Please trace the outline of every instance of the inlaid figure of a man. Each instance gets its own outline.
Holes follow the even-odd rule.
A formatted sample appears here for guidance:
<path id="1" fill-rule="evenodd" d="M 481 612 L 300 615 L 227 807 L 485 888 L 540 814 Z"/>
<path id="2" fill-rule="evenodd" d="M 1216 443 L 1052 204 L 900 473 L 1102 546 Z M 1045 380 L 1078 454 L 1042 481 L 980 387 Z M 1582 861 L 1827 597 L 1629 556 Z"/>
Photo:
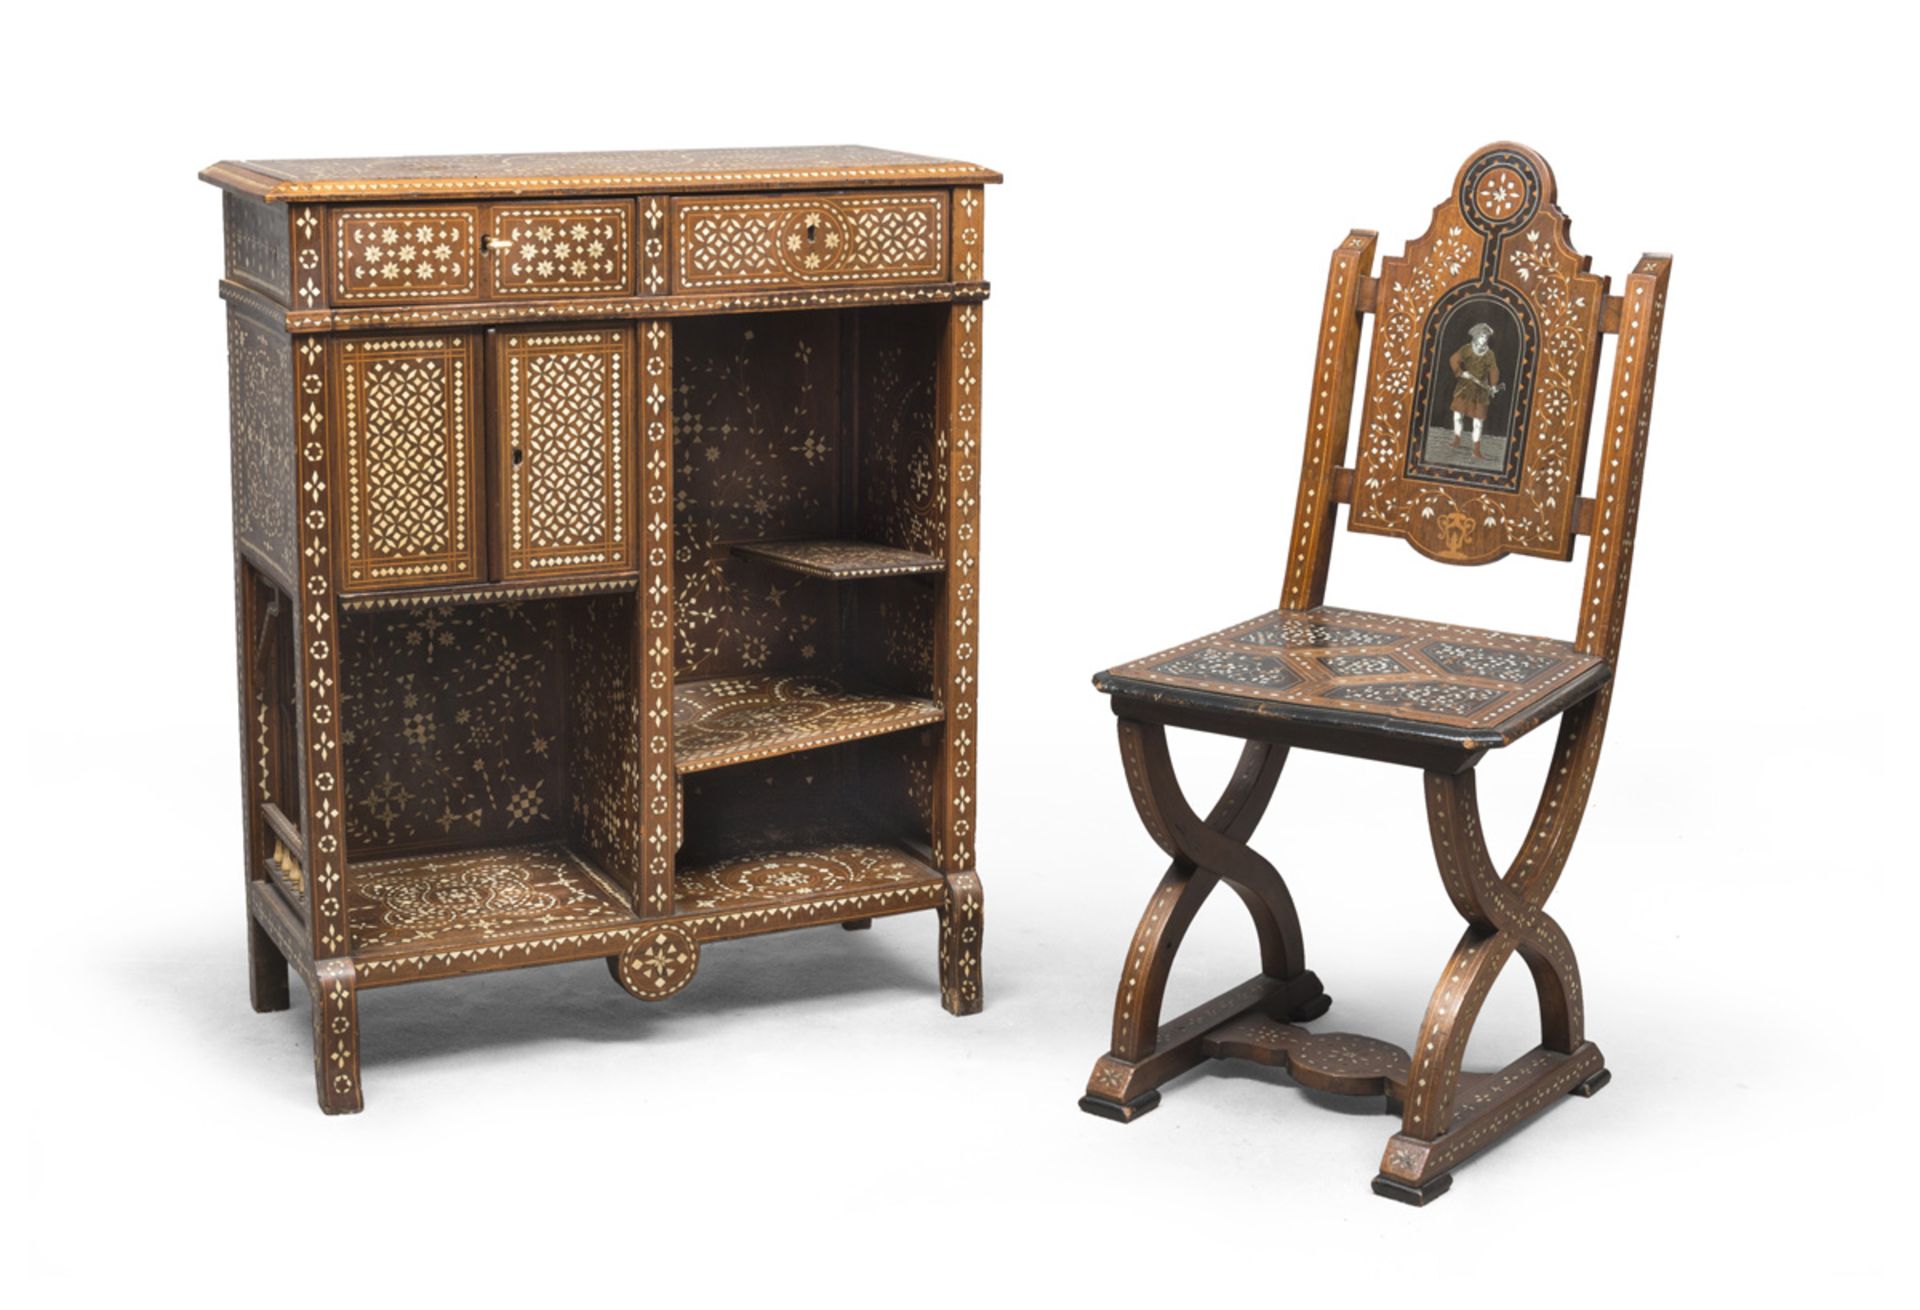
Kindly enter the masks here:
<path id="1" fill-rule="evenodd" d="M 1469 341 L 1454 352 L 1449 361 L 1455 380 L 1451 403 L 1454 439 L 1453 446 L 1457 449 L 1463 445 L 1465 419 L 1472 419 L 1472 456 L 1481 457 L 1481 439 L 1491 400 L 1502 388 L 1497 361 L 1490 345 L 1494 332 L 1490 325 L 1482 323 L 1471 327 L 1468 333 Z"/>

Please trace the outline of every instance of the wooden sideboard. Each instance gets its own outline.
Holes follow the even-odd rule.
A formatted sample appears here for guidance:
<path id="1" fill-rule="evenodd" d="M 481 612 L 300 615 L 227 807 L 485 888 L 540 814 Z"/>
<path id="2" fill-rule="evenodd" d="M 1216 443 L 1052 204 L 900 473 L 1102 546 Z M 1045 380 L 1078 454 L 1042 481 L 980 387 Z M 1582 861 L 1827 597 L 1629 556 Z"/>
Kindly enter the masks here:
<path id="1" fill-rule="evenodd" d="M 984 186 L 1000 176 L 973 164 L 857 146 L 677 152 L 226 162 L 200 175 L 223 190 L 249 947 L 254 1008 L 287 1009 L 290 965 L 311 990 L 319 1103 L 330 1113 L 362 1108 L 356 994 L 365 988 L 597 956 L 635 997 L 661 1000 L 689 983 L 706 942 L 919 910 L 936 912 L 941 1002 L 956 1015 L 981 1008 L 982 901 L 974 854 Z"/>

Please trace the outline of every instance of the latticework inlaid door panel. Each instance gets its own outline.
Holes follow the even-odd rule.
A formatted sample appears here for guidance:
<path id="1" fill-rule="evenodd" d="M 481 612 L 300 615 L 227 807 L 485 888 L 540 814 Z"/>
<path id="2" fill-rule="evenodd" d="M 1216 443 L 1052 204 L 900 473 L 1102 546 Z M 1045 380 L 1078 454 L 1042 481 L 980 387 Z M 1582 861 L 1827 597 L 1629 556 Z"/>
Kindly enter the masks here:
<path id="1" fill-rule="evenodd" d="M 470 333 L 426 337 L 342 340 L 337 354 L 344 472 L 339 516 L 346 591 L 426 586 L 479 580 L 482 575 L 475 339 Z"/>
<path id="2" fill-rule="evenodd" d="M 493 338 L 498 405 L 497 482 L 500 492 L 498 569 L 502 578 L 632 572 L 632 401 L 634 344 L 631 332 L 625 328 L 543 333 L 497 333 Z"/>

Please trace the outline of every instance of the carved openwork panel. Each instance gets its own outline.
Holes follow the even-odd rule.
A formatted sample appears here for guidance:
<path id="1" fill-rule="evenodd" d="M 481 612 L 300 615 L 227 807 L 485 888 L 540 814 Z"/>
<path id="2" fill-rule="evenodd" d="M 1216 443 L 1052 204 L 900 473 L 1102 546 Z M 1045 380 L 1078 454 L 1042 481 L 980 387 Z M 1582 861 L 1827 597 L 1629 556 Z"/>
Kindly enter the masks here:
<path id="1" fill-rule="evenodd" d="M 506 578 L 632 571 L 632 435 L 633 337 L 626 328 L 494 336 L 500 438 L 495 482 L 504 496 L 500 512 L 501 576 Z"/>
<path id="2" fill-rule="evenodd" d="M 946 194 L 937 192 L 901 195 L 679 199 L 673 202 L 677 290 L 744 288 L 946 280 Z"/>
<path id="3" fill-rule="evenodd" d="M 599 204 L 498 205 L 492 208 L 487 219 L 490 290 L 497 296 L 558 295 L 618 295 L 628 293 L 632 282 L 631 241 L 633 206 L 628 201 Z"/>
<path id="4" fill-rule="evenodd" d="M 1569 559 L 1607 284 L 1568 243 L 1568 219 L 1556 208 L 1554 177 L 1544 160 L 1523 147 L 1499 142 L 1468 159 L 1426 233 L 1408 245 L 1405 255 L 1381 263 L 1373 353 L 1366 385 L 1351 528 L 1405 537 L 1424 553 L 1449 562 L 1482 563 L 1513 553 Z"/>
<path id="5" fill-rule="evenodd" d="M 469 582 L 481 578 L 477 397 L 475 389 L 475 340 L 468 334 L 410 338 L 356 338 L 340 341 L 337 354 L 343 457 L 340 519 L 345 591 Z"/>
<path id="6" fill-rule="evenodd" d="M 476 205 L 424 207 L 388 207 L 342 210 L 334 215 L 334 303 L 344 305 L 474 299 L 478 291 L 479 209 Z"/>

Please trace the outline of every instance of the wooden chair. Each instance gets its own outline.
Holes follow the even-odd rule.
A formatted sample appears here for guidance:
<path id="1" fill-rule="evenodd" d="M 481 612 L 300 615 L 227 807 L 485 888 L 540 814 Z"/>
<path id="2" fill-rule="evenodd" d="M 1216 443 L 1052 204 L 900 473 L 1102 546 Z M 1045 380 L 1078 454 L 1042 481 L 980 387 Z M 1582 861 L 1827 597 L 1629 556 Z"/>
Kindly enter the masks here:
<path id="1" fill-rule="evenodd" d="M 1670 257 L 1644 255 L 1618 297 L 1571 246 L 1550 167 L 1529 148 L 1498 142 L 1469 157 L 1425 234 L 1370 275 L 1377 234 L 1355 230 L 1332 255 L 1282 608 L 1095 677 L 1112 698 L 1127 777 L 1142 821 L 1172 861 L 1131 940 L 1116 1001 L 1110 1052 L 1096 1061 L 1082 1108 L 1127 1123 L 1157 1105 L 1160 1084 L 1211 1057 L 1280 1066 L 1310 1089 L 1384 1097 L 1401 1119 L 1372 1186 L 1378 1194 L 1420 1205 L 1448 1189 L 1451 1169 L 1568 1092 L 1591 1097 L 1610 1077 L 1598 1048 L 1585 1037 L 1581 983 L 1569 938 L 1544 908 L 1571 850 L 1600 752 L 1621 638 Z M 1307 1030 L 1331 1002 L 1305 961 L 1300 924 L 1281 874 L 1247 844 L 1294 746 L 1421 768 L 1434 852 L 1445 891 L 1468 926 L 1440 976 L 1411 1052 L 1372 1038 Z M 1343 503 L 1351 530 L 1402 537 L 1429 558 L 1478 565 L 1518 553 L 1571 561 L 1575 536 L 1588 536 L 1585 585 L 1572 641 L 1535 638 L 1324 606 L 1336 508 Z M 1160 1015 L 1168 974 L 1187 926 L 1217 882 L 1244 901 L 1259 931 L 1260 974 L 1164 1026 Z M 1557 715 L 1560 737 L 1532 826 L 1504 877 L 1491 862 L 1478 823 L 1474 770 L 1488 754 Z M 1497 975 L 1516 951 L 1531 970 L 1540 1005 L 1541 1045 L 1494 1074 L 1462 1074 L 1460 1062 L 1476 1017 Z M 1183 797 L 1167 753 L 1168 725 L 1245 738 L 1238 770 L 1204 819 Z M 1593 498 L 1580 495 L 1603 333 L 1619 334 Z M 1362 322 L 1377 315 L 1354 468 L 1345 465 Z"/>

